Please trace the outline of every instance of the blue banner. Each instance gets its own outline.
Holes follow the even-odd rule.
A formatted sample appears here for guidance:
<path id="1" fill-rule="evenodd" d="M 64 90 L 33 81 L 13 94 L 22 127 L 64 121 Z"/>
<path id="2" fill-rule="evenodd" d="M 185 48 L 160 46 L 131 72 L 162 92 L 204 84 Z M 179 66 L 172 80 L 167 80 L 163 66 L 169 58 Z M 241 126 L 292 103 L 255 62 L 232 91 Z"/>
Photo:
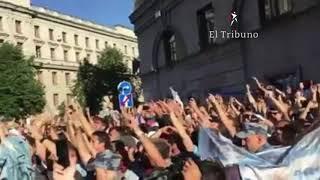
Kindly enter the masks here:
<path id="1" fill-rule="evenodd" d="M 297 179 L 301 180 L 305 179 L 307 180 L 320 179 L 320 128 L 317 129 L 308 134 L 293 147 L 284 147 L 267 150 L 259 153 L 253 154 L 240 147 L 235 146 L 229 139 L 220 134 L 208 129 L 201 129 L 199 139 L 199 152 L 202 159 L 210 159 L 220 161 L 225 167 L 238 164 L 240 171 L 242 180 L 278 180 Z"/>

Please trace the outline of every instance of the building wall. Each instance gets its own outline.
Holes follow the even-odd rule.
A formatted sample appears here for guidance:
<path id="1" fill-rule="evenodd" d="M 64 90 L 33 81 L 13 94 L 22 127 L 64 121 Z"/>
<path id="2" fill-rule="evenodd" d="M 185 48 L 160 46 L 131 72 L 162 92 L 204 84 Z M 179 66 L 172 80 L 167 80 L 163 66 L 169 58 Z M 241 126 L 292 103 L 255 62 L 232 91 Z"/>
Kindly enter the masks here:
<path id="1" fill-rule="evenodd" d="M 136 18 L 133 16 L 139 16 L 134 21 L 136 31 L 138 38 L 141 63 L 141 69 L 144 94 L 146 99 L 162 98 L 169 95 L 169 87 L 173 86 L 180 94 L 184 98 L 191 96 L 203 96 L 209 92 L 223 92 L 233 94 L 237 94 L 240 90 L 241 85 L 244 83 L 244 74 L 242 68 L 242 60 L 240 52 L 239 42 L 227 43 L 222 39 L 218 39 L 217 44 L 209 49 L 202 51 L 199 45 L 197 11 L 212 2 L 213 2 L 215 10 L 217 15 L 216 28 L 230 30 L 227 18 L 232 7 L 232 1 L 219 1 L 201 0 L 196 3 L 192 0 L 176 1 L 177 5 L 169 5 L 175 1 L 167 1 L 160 2 L 155 0 L 151 7 L 146 8 L 142 5 L 136 11 L 131 18 Z M 168 67 L 165 62 L 163 43 L 159 41 L 159 36 L 168 26 L 173 29 L 176 34 L 178 47 L 177 52 L 179 61 L 172 67 Z M 154 17 L 155 12 L 162 9 L 170 9 L 168 13 L 168 17 L 165 21 L 161 17 L 157 18 Z M 155 67 L 155 61 L 158 67 Z"/>
<path id="2" fill-rule="evenodd" d="M 72 82 L 76 79 L 77 70 L 79 66 L 79 62 L 88 56 L 86 54 L 90 54 L 90 62 L 97 63 L 97 57 L 101 51 L 105 48 L 105 42 L 108 42 L 108 46 L 113 47 L 114 44 L 125 56 L 125 62 L 131 69 L 132 59 L 139 57 L 136 38 L 132 30 L 121 26 L 112 27 L 112 28 L 99 25 L 39 7 L 30 7 L 24 6 L 19 0 L 18 6 L 4 2 L 0 2 L 0 16 L 2 20 L 1 24 L 3 28 L 0 31 L 0 40 L 7 41 L 14 44 L 23 43 L 22 47 L 25 54 L 29 56 L 36 56 L 36 46 L 41 46 L 41 56 L 35 58 L 36 63 L 42 65 L 37 78 L 41 81 L 45 88 L 45 94 L 47 102 L 47 110 L 55 112 L 58 105 L 67 100 L 67 95 L 71 93 Z M 16 33 L 15 20 L 21 21 L 21 33 Z M 57 84 L 53 84 L 53 72 L 57 72 Z M 54 40 L 50 40 L 49 35 L 49 29 L 53 29 Z M 59 97 L 57 105 L 54 105 L 54 94 L 58 94 Z M 39 37 L 35 37 L 35 26 L 39 26 Z M 66 73 L 69 74 L 71 83 L 67 86 L 66 79 Z M 55 58 L 51 57 L 50 47 L 55 49 Z M 62 32 L 66 32 L 66 42 L 62 42 Z M 78 39 L 79 45 L 75 45 L 74 34 L 78 35 Z M 86 47 L 85 38 L 89 38 L 90 47 Z M 64 53 L 65 49 L 68 53 L 68 58 L 64 60 Z M 80 61 L 76 59 L 76 52 L 80 52 Z M 96 45 L 96 39 L 99 39 L 99 49 Z M 127 51 L 125 51 L 125 46 L 127 46 Z"/>
<path id="3" fill-rule="evenodd" d="M 236 95 L 243 91 L 245 83 L 249 83 L 251 75 L 265 79 L 282 74 L 291 73 L 302 67 L 303 79 L 311 79 L 320 80 L 316 68 L 320 59 L 318 43 L 320 37 L 319 0 L 293 0 L 293 9 L 291 13 L 282 17 L 276 18 L 264 24 L 260 18 L 258 0 L 246 0 L 240 8 L 240 14 L 238 18 L 240 25 L 240 30 L 246 32 L 259 32 L 259 38 L 248 40 L 226 40 L 218 38 L 216 44 L 205 50 L 200 50 L 197 11 L 211 2 L 215 10 L 215 29 L 220 30 L 230 30 L 230 25 L 227 19 L 232 9 L 233 1 L 211 0 L 200 0 L 196 2 L 192 0 L 182 0 L 148 1 L 140 1 L 130 17 L 135 26 L 135 31 L 138 37 L 139 47 L 141 54 L 141 69 L 145 99 L 162 98 L 169 94 L 168 86 L 173 86 L 185 98 L 191 95 L 203 96 L 210 92 L 223 93 Z M 161 32 L 168 28 L 172 29 L 176 33 L 178 47 L 177 52 L 179 61 L 172 66 L 166 65 L 163 44 L 159 39 Z"/>
<path id="4" fill-rule="evenodd" d="M 260 32 L 260 38 L 255 40 L 246 40 L 244 45 L 246 54 L 248 76 L 257 76 L 261 78 L 266 78 L 286 73 L 294 73 L 300 67 L 302 71 L 302 79 L 307 80 L 314 80 L 320 83 L 320 79 L 318 67 L 320 66 L 320 46 L 318 45 L 320 41 L 320 6 L 313 8 L 309 11 L 298 15 L 299 16 L 288 17 L 279 22 L 268 25 Z"/>

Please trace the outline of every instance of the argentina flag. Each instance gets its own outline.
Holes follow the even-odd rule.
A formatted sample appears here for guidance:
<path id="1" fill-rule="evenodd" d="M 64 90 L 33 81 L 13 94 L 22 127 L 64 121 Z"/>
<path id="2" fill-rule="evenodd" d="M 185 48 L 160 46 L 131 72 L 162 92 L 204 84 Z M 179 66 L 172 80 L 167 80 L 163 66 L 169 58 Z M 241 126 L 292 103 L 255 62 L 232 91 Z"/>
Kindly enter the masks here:
<path id="1" fill-rule="evenodd" d="M 199 136 L 199 152 L 202 159 L 211 159 L 220 161 L 224 167 L 238 164 L 242 180 L 296 180 L 320 180 L 320 128 L 318 128 L 306 135 L 297 143 L 292 147 L 286 147 L 271 149 L 254 154 L 251 153 L 242 148 L 235 145 L 230 140 L 219 133 L 214 132 L 209 129 L 201 129 Z"/>

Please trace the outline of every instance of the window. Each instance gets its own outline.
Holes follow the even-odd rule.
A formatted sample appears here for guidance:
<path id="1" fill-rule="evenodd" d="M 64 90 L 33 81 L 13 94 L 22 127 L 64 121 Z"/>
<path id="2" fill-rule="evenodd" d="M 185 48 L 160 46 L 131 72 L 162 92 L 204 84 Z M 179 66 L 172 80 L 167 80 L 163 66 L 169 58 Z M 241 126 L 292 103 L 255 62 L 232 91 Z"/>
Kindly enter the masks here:
<path id="1" fill-rule="evenodd" d="M 38 80 L 42 85 L 43 83 L 43 72 L 42 71 L 38 71 L 37 74 Z"/>
<path id="2" fill-rule="evenodd" d="M 124 53 L 127 54 L 128 54 L 127 49 L 127 45 L 124 45 Z"/>
<path id="3" fill-rule="evenodd" d="M 23 43 L 21 42 L 17 42 L 17 47 L 21 49 L 23 49 Z"/>
<path id="4" fill-rule="evenodd" d="M 85 39 L 86 48 L 89 48 L 90 46 L 89 42 L 89 38 L 87 36 Z"/>
<path id="5" fill-rule="evenodd" d="M 96 40 L 96 49 L 100 49 L 99 44 L 99 40 L 97 38 Z"/>
<path id="6" fill-rule="evenodd" d="M 76 58 L 76 62 L 80 62 L 80 52 L 76 52 L 75 54 Z"/>
<path id="7" fill-rule="evenodd" d="M 172 35 L 169 39 L 170 55 L 171 55 L 170 59 L 173 61 L 176 61 L 177 59 L 176 44 L 176 42 L 175 35 Z"/>
<path id="8" fill-rule="evenodd" d="M 4 42 L 4 39 L 0 39 L 0 44 L 1 46 Z"/>
<path id="9" fill-rule="evenodd" d="M 50 56 L 53 61 L 55 58 L 55 49 L 54 48 L 50 48 Z"/>
<path id="10" fill-rule="evenodd" d="M 69 86 L 70 84 L 70 73 L 65 73 L 65 75 L 66 85 Z"/>
<path id="11" fill-rule="evenodd" d="M 63 50 L 64 60 L 64 61 L 68 61 L 68 50 Z"/>
<path id="12" fill-rule="evenodd" d="M 86 58 L 89 62 L 91 55 L 88 53 L 86 57 Z"/>
<path id="13" fill-rule="evenodd" d="M 113 44 L 113 48 L 116 48 L 116 44 L 114 42 Z"/>
<path id="14" fill-rule="evenodd" d="M 52 83 L 53 85 L 57 85 L 58 84 L 57 80 L 58 82 L 57 77 L 57 72 L 52 72 Z"/>
<path id="15" fill-rule="evenodd" d="M 54 39 L 54 30 L 53 29 L 49 29 L 49 38 L 52 42 Z"/>
<path id="16" fill-rule="evenodd" d="M 74 41 L 76 46 L 79 46 L 78 35 L 74 35 Z"/>
<path id="17" fill-rule="evenodd" d="M 36 46 L 36 56 L 37 58 L 41 58 L 41 46 Z"/>
<path id="18" fill-rule="evenodd" d="M 271 20 L 278 17 L 286 14 L 292 11 L 293 5 L 292 0 L 260 0 L 259 2 L 260 12 L 260 16 L 262 23 L 264 23 L 269 20 Z"/>
<path id="19" fill-rule="evenodd" d="M 98 61 L 100 59 L 100 55 L 98 55 L 96 57 Z"/>
<path id="20" fill-rule="evenodd" d="M 72 95 L 71 94 L 67 94 L 67 105 L 70 105 L 72 102 Z"/>
<path id="21" fill-rule="evenodd" d="M 21 26 L 21 21 L 16 20 L 15 22 L 16 32 L 17 33 L 21 34 L 22 33 Z"/>
<path id="22" fill-rule="evenodd" d="M 217 39 L 210 36 L 210 32 L 214 31 L 215 29 L 215 13 L 213 8 L 211 4 L 209 4 L 197 12 L 198 26 L 199 37 L 200 47 L 202 49 L 206 48 L 211 45 L 215 43 L 216 40 Z"/>
<path id="23" fill-rule="evenodd" d="M 164 43 L 164 48 L 166 59 L 167 64 L 171 64 L 172 62 L 177 61 L 177 57 L 176 42 L 176 38 L 174 33 L 170 31 L 166 31 L 165 30 L 163 38 L 164 37 L 163 41 Z"/>
<path id="24" fill-rule="evenodd" d="M 35 27 L 34 25 L 34 35 L 36 38 L 40 38 L 40 27 L 36 25 Z"/>
<path id="25" fill-rule="evenodd" d="M 105 41 L 105 48 L 109 47 L 108 46 L 108 41 Z"/>
<path id="26" fill-rule="evenodd" d="M 53 94 L 53 102 L 54 106 L 58 106 L 59 104 L 59 94 Z"/>
<path id="27" fill-rule="evenodd" d="M 66 32 L 62 32 L 62 39 L 63 43 L 67 43 L 67 33 Z"/>
<path id="28" fill-rule="evenodd" d="M 0 30 L 3 30 L 3 19 L 0 15 Z"/>
<path id="29" fill-rule="evenodd" d="M 132 54 L 135 58 L 136 55 L 135 54 L 135 47 L 132 47 Z"/>

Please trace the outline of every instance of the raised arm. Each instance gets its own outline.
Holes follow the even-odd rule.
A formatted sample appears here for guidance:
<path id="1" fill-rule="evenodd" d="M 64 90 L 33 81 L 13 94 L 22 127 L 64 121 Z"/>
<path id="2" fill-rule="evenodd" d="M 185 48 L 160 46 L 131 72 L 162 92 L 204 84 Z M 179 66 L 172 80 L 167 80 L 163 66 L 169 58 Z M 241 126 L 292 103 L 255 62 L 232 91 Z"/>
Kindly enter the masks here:
<path id="1" fill-rule="evenodd" d="M 287 107 L 282 103 L 275 98 L 272 93 L 267 91 L 266 93 L 268 98 L 269 98 L 276 107 L 281 113 L 283 113 L 285 120 L 289 121 L 291 120 L 289 116 L 288 109 L 288 107 Z"/>
<path id="2" fill-rule="evenodd" d="M 234 97 L 231 97 L 230 102 L 230 106 L 233 111 L 234 111 L 237 116 L 239 116 L 241 114 L 239 110 L 238 110 L 234 104 L 236 101 Z"/>
<path id="3" fill-rule="evenodd" d="M 247 83 L 246 88 L 246 95 L 250 104 L 254 107 L 255 111 L 257 111 L 257 105 L 256 101 L 252 95 L 250 89 L 250 87 Z"/>
<path id="4" fill-rule="evenodd" d="M 179 134 L 183 141 L 184 146 L 185 146 L 187 151 L 189 152 L 193 152 L 194 148 L 194 145 L 190 137 L 187 133 L 183 125 L 179 119 L 177 117 L 174 112 L 174 108 L 169 106 L 164 103 L 163 104 L 168 110 L 170 114 L 170 118 L 172 123 L 177 130 L 178 134 Z M 179 106 L 179 104 L 176 104 L 176 106 Z"/>
<path id="5" fill-rule="evenodd" d="M 304 120 L 306 120 L 307 116 L 311 109 L 313 109 L 318 108 L 318 104 L 317 101 L 309 101 L 308 105 L 307 106 L 304 111 L 300 114 L 299 119 Z"/>
<path id="6" fill-rule="evenodd" d="M 167 164 L 166 160 L 162 157 L 160 153 L 156 147 L 152 142 L 143 132 L 139 127 L 136 120 L 135 121 L 135 116 L 126 109 L 122 109 L 122 113 L 127 122 L 127 126 L 131 128 L 134 132 L 138 138 L 141 142 L 146 152 L 151 160 L 155 163 L 157 167 L 166 167 L 167 165 Z"/>
<path id="7" fill-rule="evenodd" d="M 194 145 L 190 137 L 187 133 L 185 129 L 181 123 L 173 112 L 171 112 L 170 115 L 171 120 L 173 124 L 176 128 L 178 133 L 182 139 L 183 141 L 184 146 L 185 146 L 187 151 L 189 152 L 193 152 L 194 148 Z"/>
<path id="8" fill-rule="evenodd" d="M 90 114 L 90 109 L 88 108 L 86 108 L 86 113 L 88 120 L 91 125 L 93 124 L 93 120 Z"/>
<path id="9" fill-rule="evenodd" d="M 229 133 L 232 136 L 230 137 L 234 137 L 237 131 L 236 132 L 236 128 L 233 121 L 226 115 L 226 112 L 225 112 L 217 101 L 215 97 L 216 96 L 214 96 L 210 94 L 209 97 L 209 99 L 212 103 L 216 109 L 218 114 L 220 118 L 220 119 L 227 129 Z"/>
<path id="10" fill-rule="evenodd" d="M 77 128 L 79 129 L 76 129 L 76 133 L 77 147 L 80 157 L 82 161 L 86 166 L 88 162 L 92 157 L 92 156 L 85 143 L 85 139 L 84 141 L 83 136 L 81 130 L 82 129 Z"/>
<path id="11" fill-rule="evenodd" d="M 210 127 L 210 118 L 206 116 L 206 115 L 202 113 L 196 102 L 192 97 L 191 100 L 189 102 L 190 107 L 191 107 L 200 120 L 201 127 L 202 126 L 208 128 Z"/>
<path id="12" fill-rule="evenodd" d="M 73 116 L 75 121 L 77 120 L 80 121 L 81 125 L 82 125 L 83 129 L 88 136 L 90 137 L 94 131 L 93 127 L 91 125 L 88 121 L 83 114 L 82 110 L 81 110 L 80 106 L 77 106 L 77 110 L 75 111 Z"/>

